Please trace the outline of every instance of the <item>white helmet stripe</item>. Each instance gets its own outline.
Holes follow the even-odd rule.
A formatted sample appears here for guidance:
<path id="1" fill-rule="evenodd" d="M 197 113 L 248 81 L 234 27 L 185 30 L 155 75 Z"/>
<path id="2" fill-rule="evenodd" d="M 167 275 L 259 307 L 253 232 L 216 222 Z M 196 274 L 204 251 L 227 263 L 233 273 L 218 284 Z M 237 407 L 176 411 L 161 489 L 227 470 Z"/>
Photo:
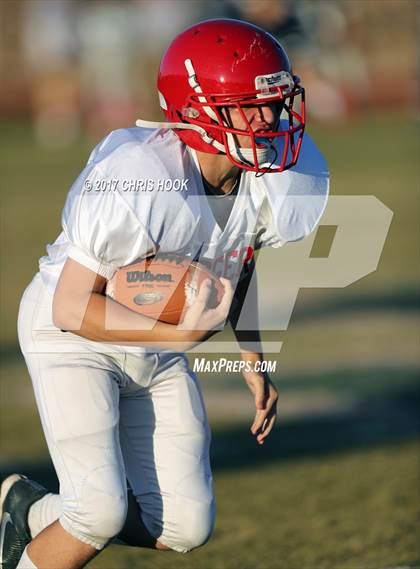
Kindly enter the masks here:
<path id="1" fill-rule="evenodd" d="M 197 93 L 202 93 L 202 90 L 197 78 L 191 59 L 186 59 L 184 62 L 188 75 L 188 80 L 189 84 L 193 90 Z M 217 115 L 211 107 L 206 106 L 202 108 L 210 118 L 218 122 Z M 198 97 L 200 102 L 205 103 L 209 103 L 204 96 Z"/>

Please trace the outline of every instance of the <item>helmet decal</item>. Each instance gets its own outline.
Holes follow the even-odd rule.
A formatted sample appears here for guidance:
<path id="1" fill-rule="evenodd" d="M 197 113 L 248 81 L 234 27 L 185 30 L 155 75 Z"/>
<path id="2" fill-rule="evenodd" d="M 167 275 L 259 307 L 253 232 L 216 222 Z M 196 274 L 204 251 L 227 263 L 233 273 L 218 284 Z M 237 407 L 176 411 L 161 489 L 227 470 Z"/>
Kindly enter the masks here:
<path id="1" fill-rule="evenodd" d="M 257 98 L 269 97 L 272 92 L 269 90 L 273 87 L 280 87 L 284 95 L 291 93 L 294 87 L 295 82 L 292 76 L 289 72 L 285 71 L 279 71 L 281 72 L 265 75 L 260 75 L 255 78 L 255 89 L 262 92 L 257 94 Z"/>

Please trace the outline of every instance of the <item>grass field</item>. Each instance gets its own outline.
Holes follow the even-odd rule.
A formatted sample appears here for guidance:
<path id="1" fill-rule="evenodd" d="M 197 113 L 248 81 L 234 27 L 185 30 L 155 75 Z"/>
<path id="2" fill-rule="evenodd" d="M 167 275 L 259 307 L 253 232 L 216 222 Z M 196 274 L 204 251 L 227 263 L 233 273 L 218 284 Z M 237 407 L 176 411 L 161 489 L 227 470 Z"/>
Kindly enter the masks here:
<path id="1" fill-rule="evenodd" d="M 113 545 L 89 565 L 98 569 L 154 568 L 263 569 L 369 569 L 420 565 L 419 490 L 420 486 L 419 407 L 418 233 L 419 227 L 418 125 L 409 117 L 375 116 L 338 128 L 315 128 L 312 133 L 330 161 L 333 194 L 374 194 L 395 212 L 378 271 L 345 289 L 302 290 L 288 331 L 264 335 L 284 342 L 274 379 L 281 393 L 279 426 L 265 447 L 259 449 L 249 434 L 253 404 L 239 376 L 204 375 L 202 379 L 213 432 L 212 454 L 218 513 L 216 529 L 210 544 L 186 556 L 140 550 Z M 1 287 L 2 381 L 0 395 L 1 475 L 18 469 L 54 487 L 56 483 L 42 436 L 27 373 L 17 347 L 15 327 L 17 307 L 23 289 L 32 276 L 46 243 L 54 239 L 59 231 L 59 216 L 68 186 L 77 175 L 93 144 L 83 139 L 70 148 L 53 151 L 37 148 L 26 124 L 10 124 L 1 129 L 0 140 L 2 160 Z"/>
<path id="2" fill-rule="evenodd" d="M 182 556 L 152 552 L 140 552 L 133 549 L 112 546 L 91 564 L 98 569 L 127 567 L 220 569 L 225 568 L 297 569 L 302 568 L 372 568 L 419 564 L 420 554 L 412 523 L 417 513 L 415 486 L 418 481 L 418 445 L 407 443 L 403 445 L 381 446 L 373 450 L 341 453 L 315 458 L 279 460 L 275 465 L 249 468 L 221 474 L 216 470 L 216 494 L 218 501 L 218 521 L 213 539 L 204 549 Z"/>

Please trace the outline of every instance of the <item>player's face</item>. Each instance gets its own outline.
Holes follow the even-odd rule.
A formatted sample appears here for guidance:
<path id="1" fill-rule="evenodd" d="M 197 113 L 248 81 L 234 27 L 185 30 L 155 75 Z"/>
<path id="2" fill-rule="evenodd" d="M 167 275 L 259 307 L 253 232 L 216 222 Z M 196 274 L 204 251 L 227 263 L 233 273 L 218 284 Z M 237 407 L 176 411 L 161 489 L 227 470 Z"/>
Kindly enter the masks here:
<path id="1" fill-rule="evenodd" d="M 280 116 L 283 103 L 279 103 L 273 103 L 266 105 L 242 106 L 242 110 L 254 133 L 272 131 L 276 129 Z M 248 126 L 244 120 L 240 111 L 236 108 L 226 108 L 224 114 L 227 122 L 232 128 L 243 130 L 247 130 Z M 239 147 L 248 148 L 252 146 L 251 140 L 249 136 L 234 135 L 235 140 Z"/>

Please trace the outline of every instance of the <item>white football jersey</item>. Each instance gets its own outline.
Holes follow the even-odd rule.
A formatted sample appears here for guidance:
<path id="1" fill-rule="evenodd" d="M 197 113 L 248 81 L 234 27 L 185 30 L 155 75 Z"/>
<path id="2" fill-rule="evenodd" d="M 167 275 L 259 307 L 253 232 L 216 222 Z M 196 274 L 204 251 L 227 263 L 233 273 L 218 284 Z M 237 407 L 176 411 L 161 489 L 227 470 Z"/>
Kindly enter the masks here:
<path id="1" fill-rule="evenodd" d="M 54 243 L 47 246 L 47 256 L 40 258 L 40 272 L 49 294 L 53 294 L 61 270 L 68 256 L 108 279 L 121 267 L 157 253 L 173 253 L 193 258 L 207 264 L 215 274 L 237 280 L 244 264 L 251 260 L 254 250 L 266 246 L 278 247 L 288 242 L 304 238 L 315 228 L 325 208 L 328 192 L 328 173 L 325 160 L 306 133 L 304 137 L 298 163 L 294 168 L 283 172 L 257 177 L 254 172 L 243 171 L 234 205 L 225 227 L 221 229 L 214 218 L 203 187 L 200 170 L 195 152 L 183 144 L 172 130 L 131 128 L 111 132 L 93 151 L 86 166 L 70 189 L 62 215 L 62 232 Z"/>

